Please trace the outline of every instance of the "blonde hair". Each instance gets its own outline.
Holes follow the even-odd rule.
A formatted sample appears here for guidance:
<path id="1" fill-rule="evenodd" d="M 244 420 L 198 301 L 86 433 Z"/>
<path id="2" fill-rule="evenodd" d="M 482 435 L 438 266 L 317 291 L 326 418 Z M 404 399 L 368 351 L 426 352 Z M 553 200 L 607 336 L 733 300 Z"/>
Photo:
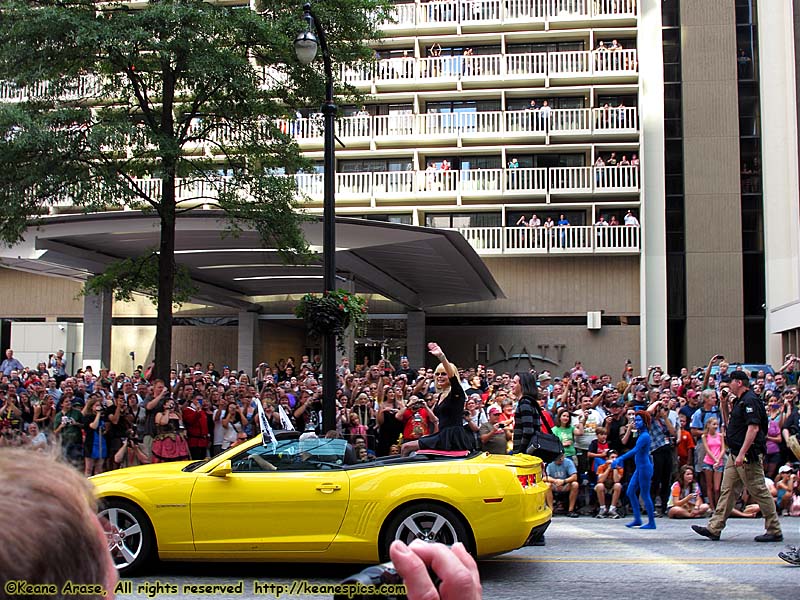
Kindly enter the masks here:
<path id="1" fill-rule="evenodd" d="M 434 374 L 438 372 L 443 372 L 448 375 L 447 386 L 441 386 L 437 384 L 434 377 L 434 385 L 436 390 L 440 395 L 440 400 L 447 397 L 450 389 L 449 374 L 441 362 L 434 370 Z M 451 363 L 449 364 L 455 372 L 458 373 L 458 370 L 455 364 Z M 443 392 L 446 388 L 447 393 L 442 396 Z"/>
<path id="2" fill-rule="evenodd" d="M 53 584 L 60 590 L 55 594 L 46 594 L 51 598 L 68 598 L 60 593 L 62 586 L 69 581 L 79 584 L 100 584 L 105 586 L 116 581 L 110 556 L 96 514 L 97 507 L 92 485 L 74 469 L 60 462 L 53 455 L 22 449 L 3 449 L 0 454 L 0 512 L 12 526 L 0 527 L 0 589 L 4 589 L 8 581 L 24 580 L 31 584 Z M 101 595 L 87 594 L 83 598 L 102 599 Z"/>
<path id="3" fill-rule="evenodd" d="M 713 421 L 717 423 L 717 427 L 719 427 L 719 421 L 716 417 L 712 417 L 708 419 L 704 425 L 703 429 L 704 435 L 710 432 L 710 425 Z"/>

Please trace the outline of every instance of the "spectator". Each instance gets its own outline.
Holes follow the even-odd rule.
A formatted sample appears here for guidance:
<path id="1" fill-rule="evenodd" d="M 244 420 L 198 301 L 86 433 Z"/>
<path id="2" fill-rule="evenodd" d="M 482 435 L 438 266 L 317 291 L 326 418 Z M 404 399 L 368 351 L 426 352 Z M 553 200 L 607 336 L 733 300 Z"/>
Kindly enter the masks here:
<path id="1" fill-rule="evenodd" d="M 624 468 L 620 467 L 613 469 L 612 464 L 613 460 L 619 456 L 618 452 L 612 450 L 608 450 L 606 456 L 606 460 L 597 467 L 597 482 L 594 488 L 598 499 L 599 511 L 596 517 L 601 518 L 619 519 L 618 507 L 622 489 L 622 482 L 624 475 Z M 606 499 L 606 493 L 611 493 L 611 501 L 610 506 L 607 506 Z"/>
<path id="2" fill-rule="evenodd" d="M 21 372 L 25 369 L 24 365 L 17 359 L 13 355 L 13 350 L 9 348 L 6 351 L 6 358 L 0 364 L 0 370 L 5 377 L 10 377 L 13 371 Z"/>
<path id="3" fill-rule="evenodd" d="M 491 406 L 488 411 L 488 421 L 483 423 L 479 429 L 479 435 L 482 447 L 486 451 L 492 454 L 507 454 L 507 448 L 508 442 L 513 438 L 513 432 L 504 424 L 499 421 L 501 410 L 495 406 Z"/>
<path id="4" fill-rule="evenodd" d="M 413 395 L 408 400 L 408 406 L 402 414 L 400 418 L 403 424 L 403 443 L 417 440 L 422 437 L 431 434 L 436 428 L 436 419 L 433 413 L 419 396 Z"/>
<path id="5" fill-rule="evenodd" d="M 680 468 L 688 464 L 693 467 L 694 463 L 693 457 L 695 446 L 694 439 L 688 428 L 688 419 L 686 414 L 681 413 L 679 416 L 680 427 L 676 445 L 676 454 L 678 461 L 678 467 Z"/>
<path id="6" fill-rule="evenodd" d="M 672 471 L 673 455 L 670 439 L 674 439 L 676 432 L 668 416 L 669 409 L 663 400 L 656 400 L 648 407 L 647 411 L 651 416 L 650 424 L 648 429 L 650 440 L 650 451 L 653 467 L 651 489 L 650 493 L 653 498 L 659 498 L 661 502 L 659 516 L 663 516 L 666 512 Z"/>
<path id="7" fill-rule="evenodd" d="M 150 459 L 141 447 L 140 441 L 136 436 L 136 432 L 132 429 L 127 432 L 126 437 L 122 438 L 122 444 L 112 458 L 116 468 L 123 468 L 150 463 Z"/>
<path id="8" fill-rule="evenodd" d="M 207 455 L 209 438 L 208 433 L 208 421 L 202 407 L 204 400 L 203 396 L 199 394 L 195 394 L 191 401 L 182 407 L 182 413 L 183 422 L 186 429 L 187 444 L 191 458 L 195 460 L 201 460 L 205 459 Z"/>
<path id="9" fill-rule="evenodd" d="M 623 219 L 623 223 L 627 226 L 638 226 L 640 225 L 639 221 L 636 216 L 634 216 L 631 210 L 628 210 L 625 215 Z"/>
<path id="10" fill-rule="evenodd" d="M 90 395 L 85 405 L 82 414 L 82 422 L 84 430 L 84 472 L 86 476 L 102 473 L 104 461 L 108 457 L 108 453 L 105 436 L 107 422 L 104 417 L 104 412 L 100 394 Z"/>
<path id="11" fill-rule="evenodd" d="M 35 423 L 31 423 L 28 429 L 28 443 L 30 447 L 36 450 L 43 450 L 47 448 L 49 444 L 49 441 L 44 431 L 40 431 L 38 425 Z"/>
<path id="12" fill-rule="evenodd" d="M 81 467 L 83 462 L 83 451 L 82 416 L 81 412 L 72 406 L 72 395 L 65 395 L 62 400 L 61 405 L 61 409 L 54 419 L 53 423 L 54 433 L 60 441 L 63 455 L 69 462 L 77 467 Z"/>
<path id="13" fill-rule="evenodd" d="M 724 470 L 725 441 L 719 430 L 719 421 L 715 418 L 710 418 L 706 423 L 701 437 L 704 448 L 703 470 L 706 486 L 706 491 L 711 509 L 715 509 L 719 497 L 722 474 Z"/>
<path id="14" fill-rule="evenodd" d="M 576 518 L 580 515 L 575 510 L 579 489 L 577 469 L 571 460 L 567 460 L 563 452 L 556 460 L 548 464 L 546 468 L 546 475 L 549 486 L 546 496 L 546 500 L 551 510 L 554 510 L 554 503 L 555 499 L 563 499 L 564 496 L 568 496 L 568 508 L 567 517 Z"/>
<path id="15" fill-rule="evenodd" d="M 703 503 L 703 497 L 699 486 L 694 479 L 694 471 L 692 465 L 686 465 L 680 469 L 678 478 L 672 486 L 670 497 L 668 504 L 668 517 L 674 519 L 697 518 L 702 517 L 709 513 L 710 508 L 708 504 Z"/>
<path id="16" fill-rule="evenodd" d="M 552 429 L 553 434 L 560 438 L 563 446 L 565 457 L 571 460 L 577 466 L 577 451 L 575 445 L 575 435 L 583 435 L 583 423 L 578 423 L 578 425 L 573 427 L 571 423 L 571 414 L 566 408 L 562 408 L 557 412 L 556 427 Z"/>

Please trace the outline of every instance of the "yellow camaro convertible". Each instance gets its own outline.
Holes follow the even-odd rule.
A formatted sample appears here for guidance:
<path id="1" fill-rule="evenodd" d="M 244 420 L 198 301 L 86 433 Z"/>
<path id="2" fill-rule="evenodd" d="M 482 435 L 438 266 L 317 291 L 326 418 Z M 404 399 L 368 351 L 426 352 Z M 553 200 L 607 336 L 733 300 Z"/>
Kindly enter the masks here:
<path id="1" fill-rule="evenodd" d="M 397 538 L 409 543 L 416 538 L 450 544 L 460 541 L 478 558 L 506 552 L 539 541 L 550 522 L 552 512 L 546 505 L 541 460 L 525 455 L 456 454 L 420 453 L 404 458 L 390 457 L 352 465 L 352 449 L 343 440 L 301 439 L 296 432 L 280 432 L 275 443 L 262 443 L 261 435 L 208 461 L 162 463 L 114 471 L 93 477 L 112 553 L 122 574 L 131 574 L 156 554 L 163 560 L 361 562 L 374 563 L 388 558 L 388 545 Z"/>

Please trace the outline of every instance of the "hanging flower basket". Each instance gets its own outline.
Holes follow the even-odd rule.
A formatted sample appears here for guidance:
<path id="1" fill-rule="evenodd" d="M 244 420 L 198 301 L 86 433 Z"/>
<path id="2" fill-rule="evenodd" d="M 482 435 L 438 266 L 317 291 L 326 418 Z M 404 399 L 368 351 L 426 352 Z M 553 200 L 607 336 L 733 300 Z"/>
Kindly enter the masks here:
<path id="1" fill-rule="evenodd" d="M 313 337 L 322 337 L 326 335 L 335 335 L 337 340 L 337 347 L 340 351 L 344 351 L 343 336 L 348 327 L 352 325 L 356 334 L 362 333 L 365 329 L 368 317 L 366 300 L 344 290 L 340 289 L 319 295 L 313 294 L 307 294 L 303 296 L 294 311 L 296 316 L 305 320 L 308 332 Z"/>

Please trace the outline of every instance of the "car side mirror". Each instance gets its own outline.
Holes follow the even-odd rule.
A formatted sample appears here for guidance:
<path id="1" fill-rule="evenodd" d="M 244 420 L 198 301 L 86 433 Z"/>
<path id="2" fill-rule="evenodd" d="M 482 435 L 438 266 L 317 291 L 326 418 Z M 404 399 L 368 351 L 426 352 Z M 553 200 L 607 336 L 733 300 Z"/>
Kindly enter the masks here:
<path id="1" fill-rule="evenodd" d="M 232 472 L 232 465 L 230 460 L 226 460 L 221 463 L 214 468 L 209 474 L 210 476 L 217 477 L 225 477 Z"/>

